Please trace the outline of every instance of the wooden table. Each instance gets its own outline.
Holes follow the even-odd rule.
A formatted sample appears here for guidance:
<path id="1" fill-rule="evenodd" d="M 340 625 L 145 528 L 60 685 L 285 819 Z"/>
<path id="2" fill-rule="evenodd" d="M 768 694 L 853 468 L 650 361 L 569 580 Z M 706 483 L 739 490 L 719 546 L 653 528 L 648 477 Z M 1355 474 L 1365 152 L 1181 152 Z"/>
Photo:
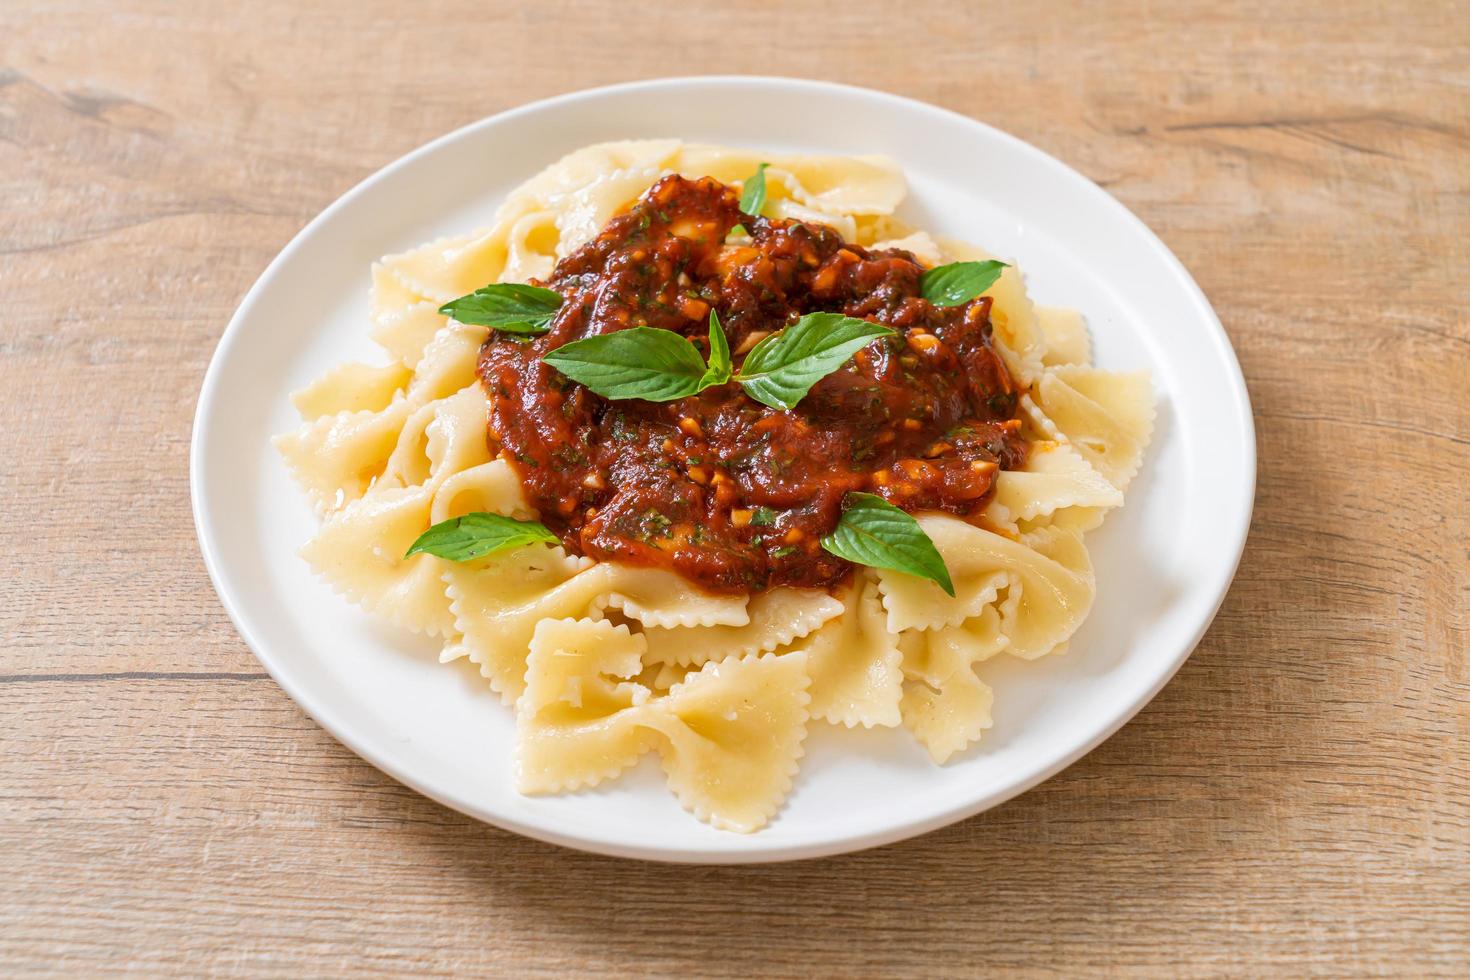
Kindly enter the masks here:
<path id="1" fill-rule="evenodd" d="M 677 4 L 11 2 L 0 5 L 0 646 L 0 972 L 307 974 L 371 971 L 717 975 L 1470 974 L 1470 489 L 1470 207 L 1470 11 L 1462 2 L 1119 3 L 1091 12 L 1064 3 Z M 197 552 L 188 503 L 187 446 L 197 389 L 220 332 L 246 289 L 299 226 L 363 176 L 435 135 L 528 100 L 611 81 L 714 70 L 828 77 L 915 96 L 995 124 L 1081 168 L 1158 230 L 1210 295 L 1238 350 L 1255 404 L 1261 469 L 1254 525 L 1238 578 L 1209 635 L 1171 685 L 1123 731 L 1070 770 L 1008 805 L 917 840 L 839 859 L 752 868 L 664 867 L 593 857 L 521 839 L 445 810 L 378 773 L 317 728 L 260 669 L 221 611 Z"/>

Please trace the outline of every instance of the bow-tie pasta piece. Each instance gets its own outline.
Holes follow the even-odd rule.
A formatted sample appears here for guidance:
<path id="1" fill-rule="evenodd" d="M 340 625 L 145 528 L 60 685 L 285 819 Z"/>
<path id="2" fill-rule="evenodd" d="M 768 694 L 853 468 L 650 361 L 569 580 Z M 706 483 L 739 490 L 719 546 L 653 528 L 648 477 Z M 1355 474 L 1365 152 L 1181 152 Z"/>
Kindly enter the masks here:
<path id="1" fill-rule="evenodd" d="M 544 279 L 550 276 L 556 263 L 559 234 L 557 226 L 558 214 L 552 211 L 541 210 L 532 212 L 517 219 L 511 227 L 507 241 L 507 256 L 499 281 L 510 283 L 523 283 L 533 279 Z"/>
<path id="2" fill-rule="evenodd" d="M 765 172 L 769 205 L 788 199 L 827 215 L 890 215 L 907 192 L 906 181 L 901 170 L 889 158 L 878 156 L 846 157 L 809 155 L 793 156 L 766 154 L 702 144 L 684 144 L 672 167 L 680 173 L 692 177 L 709 176 L 728 184 L 739 186 L 764 162 L 770 165 Z"/>
<path id="3" fill-rule="evenodd" d="M 569 555 L 562 548 L 536 544 L 475 561 L 442 564 L 442 578 L 463 650 L 506 703 L 516 700 L 524 690 L 526 658 L 537 625 L 544 619 L 582 618 L 596 613 L 596 601 L 607 577 L 589 562 Z"/>
<path id="4" fill-rule="evenodd" d="M 1056 425 L 1039 407 L 1030 392 L 1023 392 L 1019 397 L 1017 417 L 1022 423 L 1022 435 L 1028 443 L 1051 441 L 1066 443 L 1066 437 Z"/>
<path id="5" fill-rule="evenodd" d="M 321 418 L 272 440 L 298 483 L 302 486 L 320 514 L 334 511 L 364 496 L 385 471 L 407 421 L 419 408 L 476 384 L 474 365 L 485 330 L 454 325 L 440 332 L 431 343 L 404 394 L 379 411 L 344 412 Z"/>
<path id="6" fill-rule="evenodd" d="M 635 168 L 601 174 L 565 196 L 554 215 L 555 249 L 553 260 L 564 256 L 594 238 L 616 214 L 660 179 L 668 171 L 651 168 Z"/>
<path id="7" fill-rule="evenodd" d="M 437 312 L 442 304 L 433 300 L 421 300 L 405 307 L 375 315 L 371 338 L 391 356 L 410 369 L 417 367 L 431 341 L 448 323 L 448 317 Z"/>
<path id="8" fill-rule="evenodd" d="M 1049 520 L 1049 526 L 1070 531 L 1078 535 L 1082 535 L 1100 526 L 1109 512 L 1108 508 L 1075 506 L 1060 509 L 1053 514 Z M 1023 527 L 1021 531 L 1026 532 L 1036 529 L 1033 527 Z"/>
<path id="9" fill-rule="evenodd" d="M 476 562 L 452 564 L 443 571 L 458 633 L 463 634 L 466 653 L 505 700 L 512 700 L 521 694 L 526 653 L 537 623 L 543 619 L 594 617 L 609 608 L 618 609 L 632 620 L 645 616 L 660 622 L 685 616 L 696 624 L 702 620 L 744 623 L 746 597 L 709 596 L 672 572 L 571 558 L 562 549 L 538 546 Z"/>
<path id="10" fill-rule="evenodd" d="M 435 524 L 471 513 L 494 513 L 522 520 L 534 519 L 534 513 L 525 500 L 519 479 L 506 460 L 496 459 L 454 472 L 439 483 L 432 505 L 430 523 Z M 445 459 L 454 455 L 446 447 Z"/>
<path id="11" fill-rule="evenodd" d="M 929 627 L 950 626 L 980 613 L 984 606 L 996 601 L 1000 589 L 1006 589 L 1012 614 L 1004 623 L 1013 654 L 1029 659 L 1044 655 L 1069 638 L 1089 612 L 1096 588 L 1080 537 L 1071 532 L 1051 527 L 1037 532 L 1037 538 L 1017 541 L 950 516 L 930 513 L 919 516 L 918 521 L 945 559 L 959 593 L 961 582 L 983 581 L 996 583 L 993 591 L 987 587 L 988 600 L 968 615 Z M 879 571 L 892 630 L 895 608 L 889 601 L 897 594 L 900 613 L 924 608 L 926 602 L 953 608 L 954 601 L 931 581 Z"/>
<path id="12" fill-rule="evenodd" d="M 319 514 L 331 513 L 361 498 L 383 473 L 403 426 L 414 409 L 405 398 L 400 398 L 381 411 L 346 412 L 320 418 L 295 431 L 276 436 L 273 442 L 295 480 L 303 489 Z"/>
<path id="13" fill-rule="evenodd" d="M 665 736 L 659 748 L 670 787 L 686 809 L 716 828 L 744 832 L 758 830 L 777 811 L 790 789 L 805 738 L 809 699 L 805 655 L 801 653 L 769 654 L 710 662 L 649 705 L 644 723 Z"/>
<path id="14" fill-rule="evenodd" d="M 906 178 L 890 158 L 875 155 L 859 157 L 833 157 L 811 156 L 788 157 L 774 161 L 777 177 L 790 173 L 790 196 L 804 205 L 820 212 L 857 216 L 891 214 L 907 192 Z"/>
<path id="15" fill-rule="evenodd" d="M 907 193 L 907 183 L 903 173 L 891 159 L 880 155 L 868 155 L 857 157 L 788 157 L 783 163 L 800 183 L 791 195 L 808 207 L 823 212 L 855 216 L 891 215 Z"/>
<path id="16" fill-rule="evenodd" d="M 855 242 L 865 248 L 876 249 L 882 243 L 893 243 L 916 233 L 915 229 L 893 215 L 855 215 L 854 220 L 857 229 Z M 937 257 L 934 264 L 941 264 L 945 261 L 942 248 L 935 242 Z"/>
<path id="17" fill-rule="evenodd" d="M 1003 631 L 1000 607 L 992 606 L 960 624 L 938 630 L 904 634 L 922 636 L 925 641 L 922 649 L 906 647 L 903 667 L 906 677 L 921 680 L 936 688 L 942 686 L 943 681 L 962 666 L 971 666 L 988 661 L 1006 649 L 1011 640 Z"/>
<path id="18" fill-rule="evenodd" d="M 407 420 L 377 486 L 415 486 L 431 481 L 439 484 L 448 476 L 491 462 L 485 435 L 488 411 L 486 399 L 476 386 L 471 386 L 454 395 L 431 403 L 418 410 Z"/>
<path id="19" fill-rule="evenodd" d="M 416 305 L 429 302 L 427 298 L 406 287 L 380 260 L 371 266 L 370 303 L 370 317 L 374 325 L 380 325 Z"/>
<path id="20" fill-rule="evenodd" d="M 688 667 L 670 663 L 647 663 L 639 681 L 657 692 L 664 693 L 685 680 L 690 674 L 699 672 L 700 667 Z"/>
<path id="21" fill-rule="evenodd" d="M 411 378 L 410 370 L 399 362 L 381 366 L 350 362 L 338 366 L 304 388 L 292 393 L 291 400 L 305 422 L 311 422 L 323 417 L 342 413 L 379 412 L 388 407 L 406 388 Z"/>
<path id="22" fill-rule="evenodd" d="M 504 460 L 485 461 L 484 400 L 469 389 L 424 407 L 417 415 L 423 427 L 405 426 L 405 433 L 422 432 L 423 448 L 414 450 L 422 462 L 399 462 L 406 471 L 397 477 L 421 481 L 417 486 L 392 486 L 390 479 L 336 513 L 303 549 L 301 554 L 334 589 L 401 626 L 445 637 L 455 632 L 454 619 L 442 579 L 444 562 L 426 553 L 403 558 L 410 545 L 433 523 L 468 511 L 448 514 L 440 504 L 451 500 L 484 511 L 520 516 L 526 514 L 518 483 Z M 401 460 L 412 458 L 405 449 Z"/>
<path id="23" fill-rule="evenodd" d="M 678 574 L 664 569 L 638 567 L 614 563 L 598 565 L 596 571 L 606 579 L 606 588 L 597 598 L 598 608 L 615 608 L 628 618 L 637 620 L 646 628 L 708 627 L 719 626 L 741 627 L 749 623 L 748 595 L 729 596 L 706 593 Z"/>
<path id="24" fill-rule="evenodd" d="M 1043 441 L 1030 445 L 1024 469 L 1000 471 L 996 477 L 994 494 L 987 514 L 998 524 L 1010 527 L 1051 517 L 1059 511 L 1076 507 L 1104 510 L 1123 505 L 1123 494 L 1102 476 L 1071 447 L 1063 443 Z"/>
<path id="25" fill-rule="evenodd" d="M 894 634 L 909 629 L 933 629 L 956 624 L 978 614 L 985 607 L 995 602 L 1008 580 L 1005 567 L 996 563 L 991 554 L 972 552 L 970 538 L 954 535 L 935 537 L 931 531 L 930 536 L 947 566 L 956 595 L 950 596 L 930 580 L 887 569 L 876 569 L 881 589 L 882 603 L 887 612 L 887 629 Z"/>
<path id="26" fill-rule="evenodd" d="M 998 341 L 996 345 L 1012 374 L 1024 384 L 1036 378 L 1041 372 L 1046 345 L 1034 308 L 1025 290 L 1021 270 L 1012 262 L 1002 273 L 998 280 L 986 292 L 992 299 L 991 321 Z"/>
<path id="27" fill-rule="evenodd" d="M 650 689 L 631 680 L 642 670 L 643 637 L 604 620 L 543 620 L 536 627 L 529 644 L 524 691 L 516 702 L 516 752 L 518 788 L 523 793 L 552 793 L 589 787 L 620 774 L 652 746 L 653 735 L 638 723 Z"/>
<path id="28" fill-rule="evenodd" d="M 439 402 L 433 418 L 426 427 L 426 436 L 422 454 L 428 465 L 429 478 L 440 485 L 447 477 L 493 462 L 486 438 L 488 406 L 479 385 L 475 384 Z"/>
<path id="29" fill-rule="evenodd" d="M 414 376 L 407 390 L 406 398 L 414 408 L 432 401 L 447 397 L 468 387 L 479 385 L 475 369 L 479 351 L 488 335 L 488 328 L 451 321 L 432 338 L 415 369 Z"/>
<path id="30" fill-rule="evenodd" d="M 1035 310 L 1045 345 L 1041 363 L 1047 367 L 1065 364 L 1086 365 L 1091 364 L 1091 347 L 1090 338 L 1081 313 L 1072 309 L 1037 306 Z"/>
<path id="31" fill-rule="evenodd" d="M 682 147 L 681 141 L 664 139 L 615 141 L 591 145 L 569 153 L 534 176 L 510 195 L 497 216 L 498 221 L 530 210 L 544 209 L 561 210 L 572 195 L 612 172 L 636 170 L 662 171 L 672 167 Z M 638 188 L 623 204 L 635 198 L 644 188 Z"/>
<path id="32" fill-rule="evenodd" d="M 300 553 L 334 590 L 393 623 L 417 631 L 448 637 L 454 633 L 454 623 L 441 579 L 441 560 L 425 553 L 403 557 L 416 539 L 428 528 L 434 488 L 429 486 L 386 489 L 351 503 L 328 519 Z"/>
<path id="33" fill-rule="evenodd" d="M 973 666 L 1006 648 L 1009 639 L 1000 631 L 1000 616 L 992 606 L 970 621 L 938 631 L 905 634 L 903 672 L 907 679 L 901 703 L 903 723 L 925 747 L 935 763 L 941 764 L 978 739 L 992 724 L 993 691 L 976 676 Z"/>
<path id="34" fill-rule="evenodd" d="M 604 143 L 574 151 L 544 170 L 510 194 L 496 214 L 496 227 L 510 228 L 500 281 L 521 282 L 532 276 L 545 277 L 536 270 L 563 257 L 596 235 L 607 219 L 653 184 L 678 152 L 680 144 L 672 139 Z M 591 222 L 597 214 L 603 215 L 603 223 L 591 228 Z"/>
<path id="35" fill-rule="evenodd" d="M 500 281 L 507 260 L 510 225 L 498 222 L 489 228 L 473 234 L 439 239 L 406 252 L 385 256 L 380 263 L 385 273 L 397 282 L 404 291 L 442 304 L 471 292 L 486 284 Z"/>
<path id="36" fill-rule="evenodd" d="M 780 588 L 752 597 L 747 607 L 748 622 L 741 626 L 707 626 L 679 629 L 646 628 L 644 634 L 648 643 L 649 662 L 676 664 L 680 666 L 699 666 L 709 661 L 773 650 L 806 635 L 843 612 L 843 603 L 819 589 Z"/>
<path id="37" fill-rule="evenodd" d="M 1001 615 L 1002 629 L 1009 641 L 1005 652 L 1020 659 L 1035 659 L 1046 654 L 1059 654 L 1065 650 L 1067 642 L 1088 614 L 1095 596 L 1095 581 L 1089 555 L 1079 533 L 1060 526 L 1050 526 L 1027 533 L 1017 547 L 1019 554 L 1036 556 L 1017 565 L 1014 584 L 997 607 Z"/>
<path id="38" fill-rule="evenodd" d="M 391 487 L 410 487 L 427 483 L 431 476 L 431 461 L 428 456 L 429 428 L 435 421 L 446 401 L 433 401 L 411 413 L 401 429 L 393 450 L 386 462 L 382 473 L 375 482 L 374 488 L 379 490 Z"/>
<path id="39" fill-rule="evenodd" d="M 539 546 L 485 559 L 452 565 L 443 572 L 456 628 L 462 635 L 467 655 L 507 702 L 522 693 L 526 654 L 539 620 L 594 616 L 613 607 L 630 619 L 670 624 L 686 619 L 692 627 L 704 622 L 742 624 L 745 620 L 745 598 L 705 595 L 676 573 L 572 558 L 560 549 Z"/>
<path id="40" fill-rule="evenodd" d="M 1036 386 L 1034 410 L 1042 413 L 1049 428 L 1070 444 L 1121 492 L 1137 472 L 1152 431 L 1155 415 L 1154 397 L 1147 372 L 1108 372 L 1086 367 L 1064 365 L 1048 370 Z"/>
<path id="41" fill-rule="evenodd" d="M 900 722 L 899 703 L 902 691 L 901 657 L 897 635 L 889 631 L 879 597 L 878 584 L 867 574 L 859 573 L 844 594 L 845 612 L 798 645 L 806 653 L 812 700 L 810 710 L 813 717 L 849 727 L 894 727 Z"/>

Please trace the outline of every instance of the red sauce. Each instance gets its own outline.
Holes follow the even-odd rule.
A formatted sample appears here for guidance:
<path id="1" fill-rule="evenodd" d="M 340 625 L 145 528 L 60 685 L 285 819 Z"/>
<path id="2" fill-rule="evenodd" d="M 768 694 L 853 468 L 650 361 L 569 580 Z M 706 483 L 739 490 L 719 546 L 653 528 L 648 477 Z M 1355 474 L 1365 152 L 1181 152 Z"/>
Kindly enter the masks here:
<path id="1" fill-rule="evenodd" d="M 851 564 L 822 550 L 819 540 L 836 526 L 847 491 L 870 491 L 907 510 L 933 509 L 973 517 L 985 506 L 998 468 L 1017 468 L 1025 458 L 1015 415 L 1017 388 L 990 343 L 989 298 L 941 309 L 918 296 L 922 266 L 904 250 L 871 251 L 845 242 L 830 226 L 743 216 L 735 191 L 713 180 L 670 176 L 660 181 L 595 239 L 561 261 L 545 284 L 566 297 L 548 333 L 527 343 L 492 333 L 477 365 L 491 400 L 490 444 L 515 466 L 529 501 L 572 552 L 596 558 L 671 568 L 713 592 L 759 591 L 782 585 L 830 588 L 847 578 Z M 820 380 L 793 411 L 780 411 L 757 403 L 733 383 L 670 403 L 605 400 L 540 361 L 543 354 L 574 339 L 647 325 L 684 334 L 707 356 L 709 309 L 717 310 L 737 364 L 759 339 L 810 312 L 831 311 L 887 324 L 899 333 L 866 346 L 843 368 Z M 725 244 L 737 223 L 749 229 L 749 245 Z"/>

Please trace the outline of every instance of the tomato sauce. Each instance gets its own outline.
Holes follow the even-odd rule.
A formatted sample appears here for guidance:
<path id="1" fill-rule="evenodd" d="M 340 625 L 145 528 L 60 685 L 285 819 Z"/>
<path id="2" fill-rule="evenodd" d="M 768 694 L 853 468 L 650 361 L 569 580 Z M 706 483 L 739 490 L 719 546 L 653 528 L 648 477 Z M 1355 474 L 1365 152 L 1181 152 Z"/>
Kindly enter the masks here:
<path id="1" fill-rule="evenodd" d="M 548 333 L 527 342 L 493 332 L 480 353 L 478 371 L 491 400 L 490 445 L 518 471 L 529 503 L 574 554 L 673 569 L 711 592 L 756 592 L 783 585 L 832 588 L 847 578 L 852 566 L 822 549 L 819 541 L 837 525 L 847 491 L 870 491 L 909 511 L 929 509 L 973 517 L 987 504 L 996 472 L 1021 466 L 1025 451 L 1016 417 L 1017 387 L 991 345 L 990 300 L 984 297 L 953 308 L 936 307 L 918 294 L 922 265 L 902 250 L 871 251 L 847 242 L 830 226 L 744 216 L 734 190 L 711 179 L 664 178 L 590 242 L 561 261 L 545 284 L 565 297 Z M 790 412 L 766 407 L 730 383 L 670 403 L 603 399 L 540 361 L 545 353 L 572 340 L 642 325 L 686 335 L 707 358 L 709 310 L 719 313 L 737 367 L 756 342 L 806 313 L 826 310 L 890 325 L 898 335 L 876 340 L 823 380 Z M 736 224 L 749 234 L 726 243 Z"/>

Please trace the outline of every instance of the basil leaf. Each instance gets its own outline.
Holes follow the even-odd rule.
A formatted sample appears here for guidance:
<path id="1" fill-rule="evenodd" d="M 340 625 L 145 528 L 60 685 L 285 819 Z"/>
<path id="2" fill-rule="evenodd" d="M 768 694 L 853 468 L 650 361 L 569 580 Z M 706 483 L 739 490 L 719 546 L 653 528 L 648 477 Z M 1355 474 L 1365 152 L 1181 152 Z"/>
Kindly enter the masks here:
<path id="1" fill-rule="evenodd" d="M 920 292 L 922 297 L 938 307 L 952 307 L 969 301 L 979 296 L 996 282 L 1008 264 L 994 260 L 951 263 L 926 270 L 920 278 Z"/>
<path id="2" fill-rule="evenodd" d="M 709 370 L 694 345 L 683 336 L 668 330 L 649 327 L 634 327 L 570 342 L 544 355 L 541 359 L 572 380 L 582 384 L 600 396 L 611 399 L 640 399 L 658 402 L 670 401 L 691 395 L 714 383 L 709 377 Z"/>
<path id="3" fill-rule="evenodd" d="M 487 556 L 501 551 L 538 543 L 556 544 L 560 539 L 538 522 L 516 520 L 493 513 L 475 512 L 435 524 L 416 539 L 403 557 L 407 558 L 422 552 L 453 561 L 460 562 Z"/>
<path id="4" fill-rule="evenodd" d="M 707 387 L 725 384 L 731 380 L 733 369 L 728 341 L 715 311 L 711 309 L 709 323 L 709 364 L 701 381 L 700 391 Z"/>
<path id="5" fill-rule="evenodd" d="M 443 305 L 438 311 L 464 324 L 486 326 L 508 333 L 532 335 L 546 333 L 564 298 L 554 290 L 514 283 L 497 283 L 488 285 Z"/>
<path id="6" fill-rule="evenodd" d="M 743 182 L 739 207 L 742 212 L 753 217 L 758 217 L 766 202 L 767 194 L 765 171 L 770 164 L 762 162 L 758 167 L 755 173 Z"/>
<path id="7" fill-rule="evenodd" d="M 946 564 L 934 544 L 912 516 L 880 497 L 869 493 L 849 492 L 844 499 L 845 509 L 836 528 L 821 540 L 822 547 L 831 554 L 865 566 L 888 569 L 935 581 L 951 598 L 956 594 Z"/>
<path id="8" fill-rule="evenodd" d="M 876 338 L 895 335 L 895 331 L 883 325 L 834 313 L 812 313 L 801 317 L 797 322 L 762 340 L 750 351 L 735 379 L 750 397 L 771 407 L 790 410 L 797 404 L 817 381 L 841 367 L 853 354 Z"/>

